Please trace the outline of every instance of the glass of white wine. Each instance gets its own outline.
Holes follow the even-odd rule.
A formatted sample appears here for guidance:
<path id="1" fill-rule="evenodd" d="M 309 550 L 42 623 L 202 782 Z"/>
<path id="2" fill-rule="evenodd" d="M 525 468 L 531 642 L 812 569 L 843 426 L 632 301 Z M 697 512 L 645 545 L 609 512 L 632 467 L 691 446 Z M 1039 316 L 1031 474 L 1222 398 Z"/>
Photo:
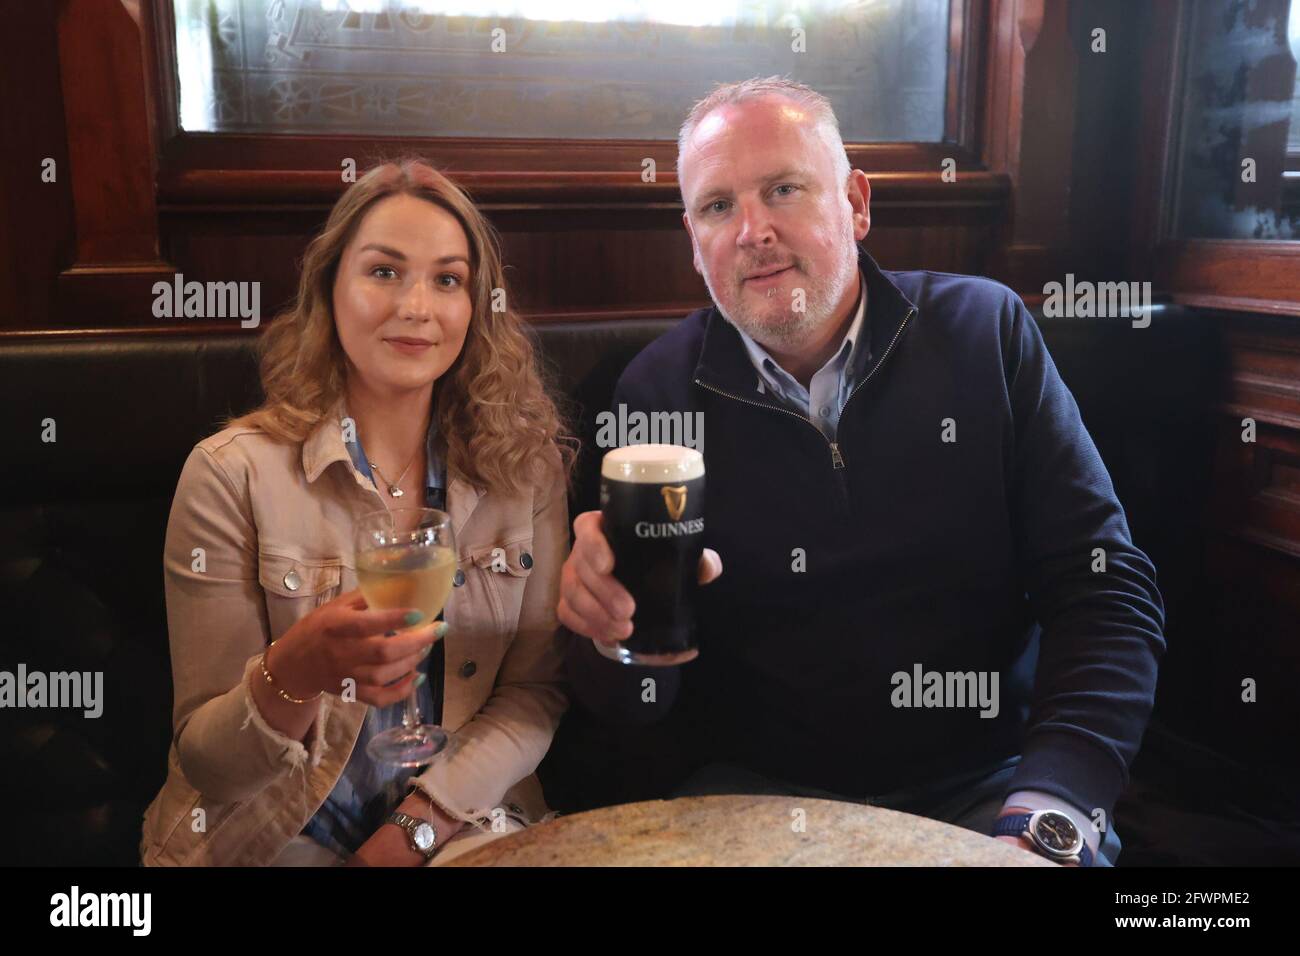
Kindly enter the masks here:
<path id="1" fill-rule="evenodd" d="M 457 553 L 451 519 L 445 512 L 427 508 L 396 508 L 362 515 L 355 529 L 355 554 L 358 584 L 369 607 L 377 609 L 418 608 L 426 617 L 416 626 L 424 626 L 442 611 L 450 593 L 457 568 Z M 366 752 L 375 760 L 406 767 L 417 767 L 426 764 L 446 746 L 448 736 L 441 727 L 421 722 L 417 688 L 413 688 L 404 705 L 402 725 L 376 735 L 370 739 Z"/>

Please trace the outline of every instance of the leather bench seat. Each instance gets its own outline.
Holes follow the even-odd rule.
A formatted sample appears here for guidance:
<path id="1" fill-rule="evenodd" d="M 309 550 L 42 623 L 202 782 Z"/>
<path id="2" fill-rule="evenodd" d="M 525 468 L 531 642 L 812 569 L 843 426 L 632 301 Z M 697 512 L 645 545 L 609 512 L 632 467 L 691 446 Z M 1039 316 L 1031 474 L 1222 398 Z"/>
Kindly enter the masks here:
<path id="1" fill-rule="evenodd" d="M 0 340 L 0 375 L 8 398 L 0 404 L 0 431 L 8 442 L 0 462 L 0 591 L 6 611 L 0 634 L 0 669 L 14 672 L 21 661 L 29 671 L 103 671 L 103 715 L 87 720 L 78 710 L 5 709 L 0 727 L 0 752 L 7 778 L 0 804 L 10 837 L 0 851 L 0 863 L 26 865 L 135 864 L 142 812 L 162 783 L 170 734 L 172 697 L 160 560 L 170 503 L 181 466 L 195 443 L 214 431 L 219 416 L 252 408 L 261 399 L 251 335 L 192 335 Z M 1193 586 L 1194 532 L 1183 513 L 1204 495 L 1204 475 L 1189 462 L 1209 462 L 1204 428 L 1184 413 L 1203 402 L 1211 375 L 1208 323 L 1182 308 L 1157 307 L 1150 329 L 1108 320 L 1040 320 L 1048 344 L 1114 479 L 1137 543 L 1154 558 L 1174 621 L 1179 593 Z M 628 320 L 536 325 L 535 331 L 557 387 L 567 398 L 585 448 L 572 512 L 594 507 L 599 450 L 593 448 L 596 412 L 606 408 L 619 372 L 638 351 L 673 324 L 672 320 Z M 575 710 L 542 772 L 553 807 L 570 811 L 635 795 L 650 782 L 626 771 L 611 775 L 578 741 L 593 739 Z M 41 441 L 48 419 L 53 421 L 56 441 Z"/>

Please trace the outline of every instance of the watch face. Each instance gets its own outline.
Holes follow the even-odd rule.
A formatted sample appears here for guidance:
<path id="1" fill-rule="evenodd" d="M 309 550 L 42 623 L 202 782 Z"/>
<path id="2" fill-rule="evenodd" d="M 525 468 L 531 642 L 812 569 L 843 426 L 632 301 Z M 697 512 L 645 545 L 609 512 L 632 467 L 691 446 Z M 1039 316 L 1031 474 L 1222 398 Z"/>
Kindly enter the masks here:
<path id="1" fill-rule="evenodd" d="M 416 847 L 422 851 L 426 851 L 433 847 L 435 840 L 435 832 L 432 826 L 426 822 L 418 825 L 414 830 L 413 837 Z"/>
<path id="2" fill-rule="evenodd" d="M 1052 811 L 1044 811 L 1036 822 L 1035 835 L 1048 850 L 1063 853 L 1073 852 L 1079 840 L 1078 829 L 1068 816 Z"/>

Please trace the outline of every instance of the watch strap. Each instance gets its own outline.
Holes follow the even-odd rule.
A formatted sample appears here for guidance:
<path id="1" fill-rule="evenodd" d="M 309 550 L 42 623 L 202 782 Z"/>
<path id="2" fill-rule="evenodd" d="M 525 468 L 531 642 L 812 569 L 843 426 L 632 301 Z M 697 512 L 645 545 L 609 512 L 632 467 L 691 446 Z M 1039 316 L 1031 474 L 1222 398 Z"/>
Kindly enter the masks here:
<path id="1" fill-rule="evenodd" d="M 1019 837 L 1028 827 L 1031 816 L 1029 813 L 1019 813 L 1005 816 L 998 819 L 995 823 L 993 837 L 1004 836 Z"/>
<path id="2" fill-rule="evenodd" d="M 1033 813 L 1020 813 L 1006 816 L 996 821 L 993 836 L 1007 836 L 1020 837 L 1028 829 Z M 1082 846 L 1078 853 L 1080 867 L 1091 867 L 1093 863 L 1093 855 L 1084 837 Z M 1039 849 L 1034 845 L 1035 853 Z"/>

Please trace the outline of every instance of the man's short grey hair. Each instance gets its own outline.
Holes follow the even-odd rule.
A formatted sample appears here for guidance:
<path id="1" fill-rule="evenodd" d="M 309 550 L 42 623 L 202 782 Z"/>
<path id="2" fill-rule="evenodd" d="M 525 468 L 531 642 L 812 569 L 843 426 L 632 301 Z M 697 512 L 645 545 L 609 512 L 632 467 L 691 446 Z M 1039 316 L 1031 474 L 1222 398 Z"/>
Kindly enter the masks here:
<path id="1" fill-rule="evenodd" d="M 842 186 L 848 180 L 850 165 L 844 149 L 837 118 L 828 99 L 808 86 L 778 75 L 765 77 L 756 77 L 742 81 L 719 85 L 692 107 L 679 132 L 677 158 L 677 168 L 680 173 L 682 155 L 687 143 L 697 126 L 709 113 L 722 106 L 735 104 L 763 96 L 780 95 L 798 103 L 813 117 L 815 127 L 833 152 L 837 178 Z"/>

